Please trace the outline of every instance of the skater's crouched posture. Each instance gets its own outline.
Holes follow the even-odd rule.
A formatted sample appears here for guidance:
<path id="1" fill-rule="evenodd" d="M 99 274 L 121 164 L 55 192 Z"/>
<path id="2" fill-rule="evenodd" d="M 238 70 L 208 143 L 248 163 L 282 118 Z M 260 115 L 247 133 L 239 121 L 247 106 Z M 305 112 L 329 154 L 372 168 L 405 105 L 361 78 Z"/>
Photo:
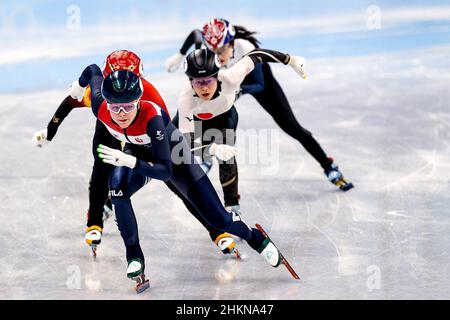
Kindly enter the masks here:
<path id="1" fill-rule="evenodd" d="M 275 246 L 257 229 L 249 227 L 236 213 L 231 213 L 225 210 L 207 176 L 195 161 L 188 145 L 183 136 L 171 122 L 167 114 L 155 103 L 140 100 L 142 95 L 142 86 L 141 79 L 130 71 L 115 71 L 104 79 L 99 66 L 91 65 L 84 70 L 77 83 L 74 83 L 71 91 L 74 98 L 83 94 L 84 88 L 89 85 L 91 90 L 92 111 L 114 137 L 126 143 L 125 152 L 100 145 L 97 151 L 104 162 L 116 166 L 110 178 L 110 192 L 115 209 L 118 226 L 126 247 L 126 254 L 128 263 L 127 276 L 137 280 L 138 286 L 146 284 L 144 274 L 144 256 L 139 243 L 137 222 L 130 199 L 133 194 L 145 185 L 149 178 L 165 181 L 175 187 L 184 198 L 191 203 L 201 217 L 215 229 L 235 235 L 245 240 L 253 249 L 258 251 L 274 268 L 281 263 L 281 256 Z"/>
<path id="2" fill-rule="evenodd" d="M 103 144 L 116 148 L 120 148 L 120 142 L 111 135 L 101 122 L 97 119 L 92 143 L 93 147 L 94 163 L 89 184 L 89 208 L 87 212 L 87 226 L 85 234 L 86 243 L 91 246 L 95 258 L 96 256 L 97 246 L 101 243 L 104 221 L 112 215 L 112 209 L 111 202 L 108 196 L 109 192 L 108 180 L 114 166 L 112 166 L 103 162 L 98 158 L 96 150 L 99 144 Z M 33 141 L 34 145 L 41 148 L 53 140 L 65 118 L 76 108 L 91 108 L 90 91 L 89 87 L 85 89 L 85 94 L 77 100 L 68 95 L 59 106 L 45 129 L 40 130 L 35 133 L 33 137 Z M 117 70 L 130 70 L 141 78 L 143 75 L 143 64 L 140 58 L 133 52 L 126 50 L 116 50 L 106 57 L 102 72 L 104 77 Z M 143 96 L 144 100 L 154 102 L 167 111 L 164 101 L 154 86 L 149 82 L 142 78 L 144 91 Z"/>

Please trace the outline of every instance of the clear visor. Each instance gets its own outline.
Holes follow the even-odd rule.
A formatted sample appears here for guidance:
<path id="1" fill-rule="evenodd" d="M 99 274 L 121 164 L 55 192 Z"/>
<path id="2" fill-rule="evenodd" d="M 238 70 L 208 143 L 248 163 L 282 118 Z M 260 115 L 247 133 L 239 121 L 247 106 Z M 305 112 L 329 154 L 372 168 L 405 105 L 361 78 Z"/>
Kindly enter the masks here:
<path id="1" fill-rule="evenodd" d="M 133 111 L 137 108 L 138 103 L 136 100 L 135 102 L 125 103 L 108 103 L 107 106 L 109 111 L 116 114 L 119 114 L 121 110 L 125 113 L 127 114 Z"/>

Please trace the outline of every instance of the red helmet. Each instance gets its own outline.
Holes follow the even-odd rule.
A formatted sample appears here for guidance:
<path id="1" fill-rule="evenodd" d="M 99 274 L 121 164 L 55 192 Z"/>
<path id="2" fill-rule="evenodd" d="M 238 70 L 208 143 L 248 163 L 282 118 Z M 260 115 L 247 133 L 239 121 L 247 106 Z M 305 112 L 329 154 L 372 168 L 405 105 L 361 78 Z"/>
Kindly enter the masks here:
<path id="1" fill-rule="evenodd" d="M 141 77 L 143 76 L 143 65 L 140 58 L 134 53 L 130 51 L 126 50 L 117 50 L 108 55 L 106 59 L 104 64 L 103 73 L 104 77 L 106 77 L 114 71 L 123 70 L 127 70 L 132 72 Z"/>
<path id="2" fill-rule="evenodd" d="M 203 27 L 202 34 L 207 46 L 210 50 L 214 50 L 223 46 L 227 44 L 233 40 L 235 35 L 235 29 L 227 20 L 215 18 L 208 21 Z"/>

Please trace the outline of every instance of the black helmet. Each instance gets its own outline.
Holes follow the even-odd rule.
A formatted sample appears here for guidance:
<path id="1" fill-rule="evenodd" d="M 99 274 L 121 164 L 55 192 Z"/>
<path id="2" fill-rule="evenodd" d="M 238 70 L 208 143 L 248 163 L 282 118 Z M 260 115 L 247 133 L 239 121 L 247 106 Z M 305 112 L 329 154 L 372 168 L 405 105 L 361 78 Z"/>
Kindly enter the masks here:
<path id="1" fill-rule="evenodd" d="M 219 71 L 221 67 L 221 64 L 217 55 L 213 52 L 208 49 L 198 49 L 193 51 L 187 56 L 185 60 L 184 65 L 185 74 L 190 78 L 197 78 L 208 77 L 216 75 Z"/>
<path id="2" fill-rule="evenodd" d="M 132 72 L 127 70 L 119 70 L 113 72 L 106 77 L 103 81 L 101 91 L 103 98 L 109 103 L 127 103 L 135 101 L 141 98 L 143 92 L 143 88 L 141 80 L 139 76 Z"/>

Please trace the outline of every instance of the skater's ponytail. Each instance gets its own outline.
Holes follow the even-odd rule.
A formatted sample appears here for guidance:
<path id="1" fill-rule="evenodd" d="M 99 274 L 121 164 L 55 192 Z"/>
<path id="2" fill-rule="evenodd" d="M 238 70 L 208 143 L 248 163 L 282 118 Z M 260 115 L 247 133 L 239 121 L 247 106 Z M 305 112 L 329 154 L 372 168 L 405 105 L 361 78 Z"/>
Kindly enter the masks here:
<path id="1" fill-rule="evenodd" d="M 255 38 L 254 36 L 256 33 L 257 32 L 250 31 L 245 28 L 246 27 L 238 26 L 234 25 L 235 33 L 236 31 L 234 38 L 237 39 L 242 39 L 246 40 L 250 42 L 257 48 L 259 48 L 260 41 Z"/>

